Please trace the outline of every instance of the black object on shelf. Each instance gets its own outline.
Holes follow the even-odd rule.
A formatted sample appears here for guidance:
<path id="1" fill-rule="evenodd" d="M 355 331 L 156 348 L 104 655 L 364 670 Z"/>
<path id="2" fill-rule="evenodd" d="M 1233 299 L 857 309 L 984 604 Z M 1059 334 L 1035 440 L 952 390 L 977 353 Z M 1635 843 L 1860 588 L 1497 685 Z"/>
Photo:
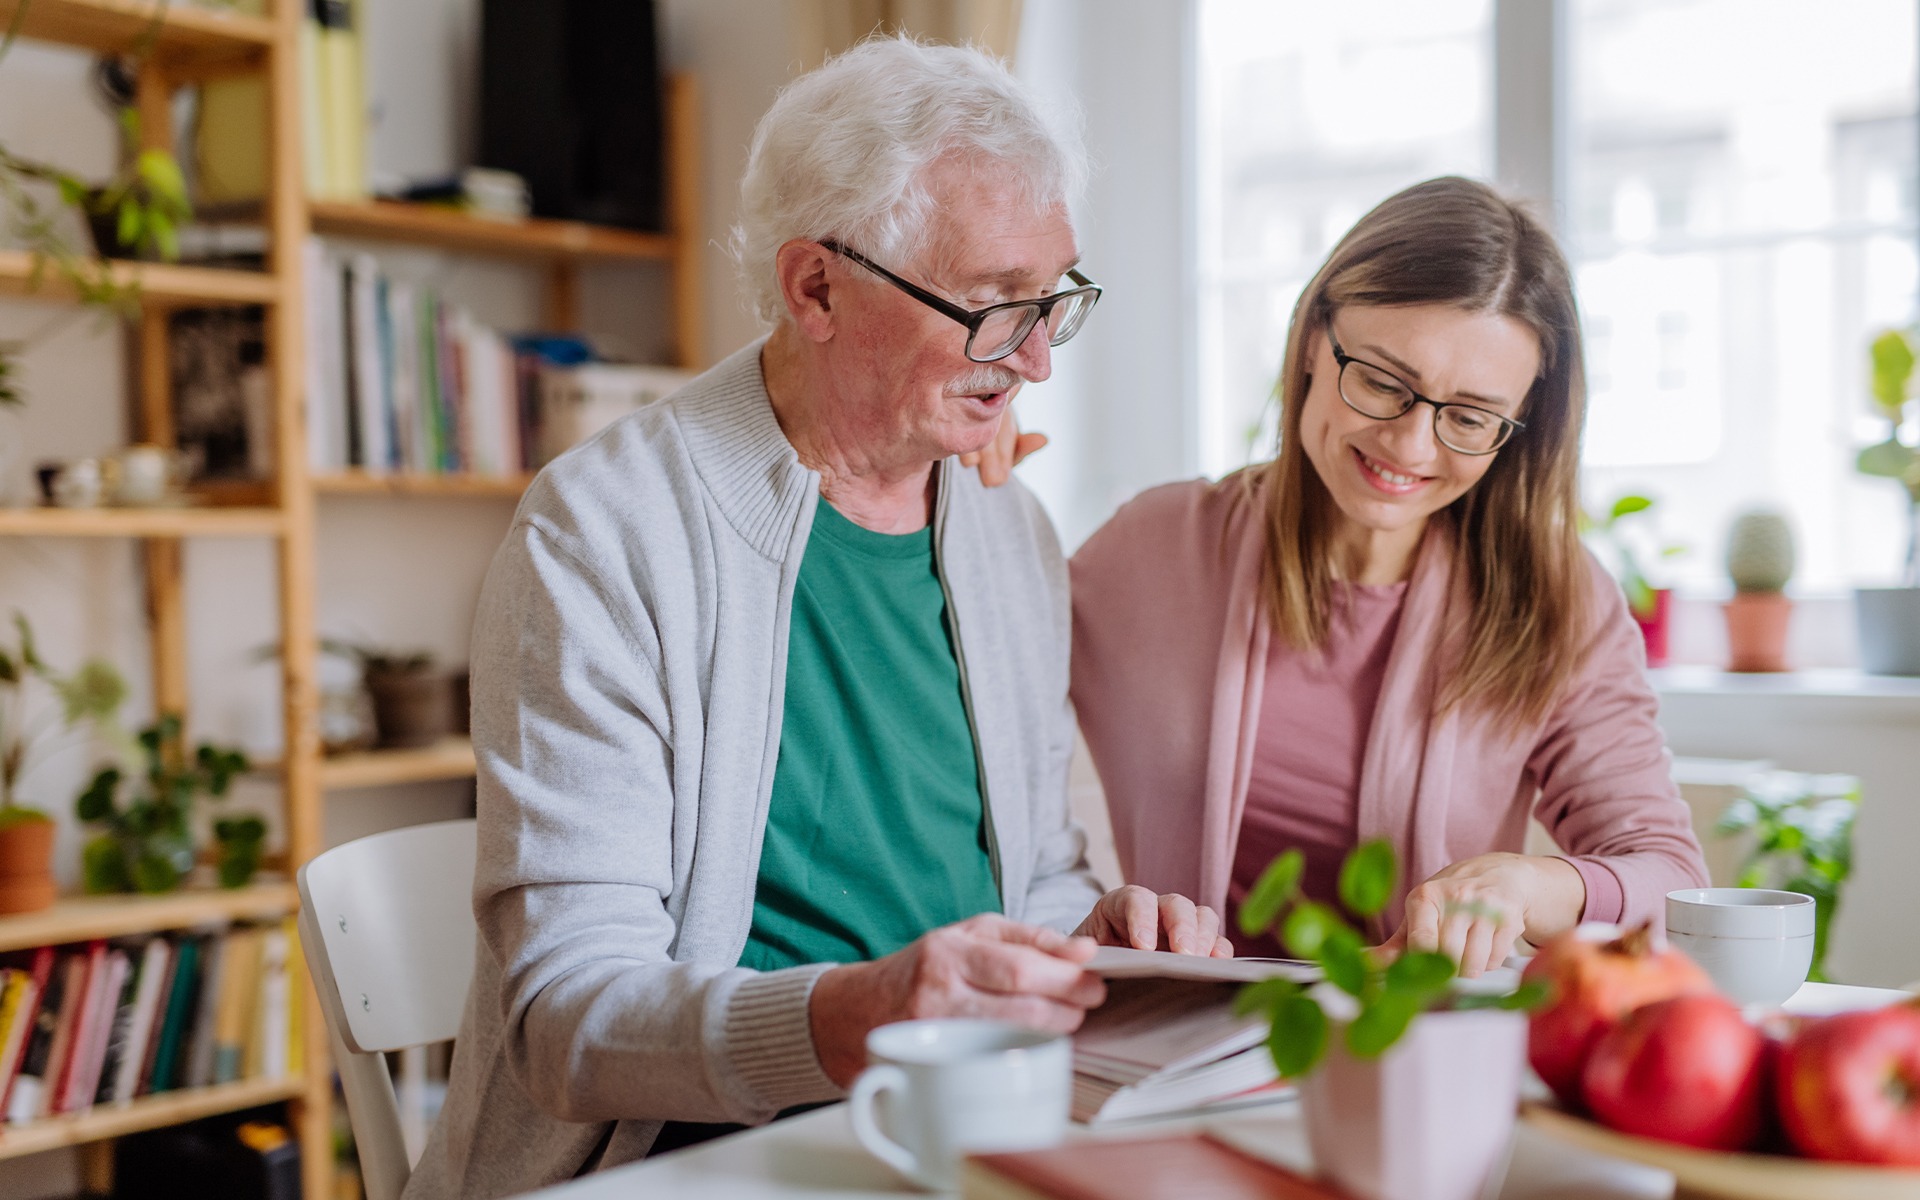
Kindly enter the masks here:
<path id="1" fill-rule="evenodd" d="M 654 231 L 664 229 L 663 177 L 664 173 L 663 95 L 653 0 L 482 0 L 478 165 L 516 172 L 528 182 L 534 215 Z"/>
<path id="2" fill-rule="evenodd" d="M 283 1122 L 283 1112 L 277 1106 L 214 1117 L 122 1138 L 114 1142 L 114 1189 L 111 1200 L 204 1200 L 210 1196 L 227 1200 L 301 1200 L 300 1147 Z"/>

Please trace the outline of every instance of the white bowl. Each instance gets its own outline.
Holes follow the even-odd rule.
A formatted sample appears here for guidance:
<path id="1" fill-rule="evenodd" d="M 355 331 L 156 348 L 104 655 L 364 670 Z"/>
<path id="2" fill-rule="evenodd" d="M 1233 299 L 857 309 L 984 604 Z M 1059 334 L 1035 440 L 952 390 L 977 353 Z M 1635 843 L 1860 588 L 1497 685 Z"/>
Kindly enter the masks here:
<path id="1" fill-rule="evenodd" d="M 1777 1005 L 1789 998 L 1804 982 L 1813 959 L 1815 903 L 1812 897 L 1793 892 L 1740 888 L 1692 888 L 1668 893 L 1666 904 L 1668 942 L 1698 963 L 1723 993 L 1740 1004 Z"/>

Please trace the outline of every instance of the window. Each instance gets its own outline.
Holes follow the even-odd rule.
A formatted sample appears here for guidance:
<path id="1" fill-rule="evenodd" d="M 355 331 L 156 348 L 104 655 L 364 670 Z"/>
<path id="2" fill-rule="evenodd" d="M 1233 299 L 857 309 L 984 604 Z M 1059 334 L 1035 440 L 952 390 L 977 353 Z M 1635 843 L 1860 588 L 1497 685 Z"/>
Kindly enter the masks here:
<path id="1" fill-rule="evenodd" d="M 1585 484 L 1591 502 L 1636 490 L 1658 497 L 1661 535 L 1690 549 L 1668 565 L 1671 583 L 1696 592 L 1722 591 L 1721 545 L 1735 513 L 1763 503 L 1786 511 L 1799 536 L 1798 591 L 1831 593 L 1896 577 L 1904 549 L 1904 497 L 1897 485 L 1853 472 L 1856 449 L 1884 434 L 1865 401 L 1865 347 L 1873 331 L 1916 316 L 1916 0 L 1559 0 L 1561 54 L 1494 45 L 1504 7 L 1540 0 L 1459 0 L 1311 6 L 1248 0 L 1202 0 L 1198 24 L 1199 402 L 1203 469 L 1218 474 L 1265 455 L 1272 446 L 1270 397 L 1293 299 L 1333 242 L 1369 206 L 1406 184 L 1441 173 L 1564 179 L 1553 205 L 1577 276 L 1591 373 Z M 1496 71 L 1565 71 L 1555 90 L 1567 102 L 1544 153 L 1561 169 L 1515 170 L 1494 162 Z"/>
<path id="2" fill-rule="evenodd" d="M 1491 0 L 1396 0 L 1358 5 L 1277 5 L 1268 0 L 1207 0 L 1200 8 L 1198 37 L 1200 414 L 1202 469 L 1216 476 L 1272 453 L 1272 394 L 1292 305 L 1311 274 L 1340 235 L 1372 205 L 1404 186 L 1440 174 L 1487 175 L 1491 166 Z"/>

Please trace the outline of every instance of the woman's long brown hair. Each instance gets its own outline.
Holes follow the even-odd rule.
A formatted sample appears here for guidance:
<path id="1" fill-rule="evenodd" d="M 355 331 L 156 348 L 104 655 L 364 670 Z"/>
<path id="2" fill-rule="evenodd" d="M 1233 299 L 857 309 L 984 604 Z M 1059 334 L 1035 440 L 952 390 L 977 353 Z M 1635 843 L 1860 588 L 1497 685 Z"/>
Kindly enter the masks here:
<path id="1" fill-rule="evenodd" d="M 1309 650 L 1325 643 L 1333 604 L 1332 545 L 1337 507 L 1300 445 L 1301 414 L 1310 384 L 1309 349 L 1337 311 L 1346 306 L 1446 305 L 1516 318 L 1539 337 L 1542 365 L 1519 414 L 1526 426 L 1501 448 L 1482 480 L 1435 518 L 1452 522 L 1455 594 L 1468 602 L 1446 625 L 1465 634 L 1460 656 L 1444 664 L 1438 711 L 1459 706 L 1481 710 L 1510 730 L 1543 717 L 1580 664 L 1584 634 L 1585 565 L 1577 531 L 1577 477 L 1586 395 L 1577 312 L 1567 263 L 1547 230 L 1530 213 L 1479 182 L 1449 176 L 1415 185 L 1382 202 L 1349 231 L 1302 293 L 1292 317 L 1281 374 L 1281 436 L 1277 457 L 1260 470 L 1268 506 L 1265 593 L 1274 629 L 1292 646 Z"/>

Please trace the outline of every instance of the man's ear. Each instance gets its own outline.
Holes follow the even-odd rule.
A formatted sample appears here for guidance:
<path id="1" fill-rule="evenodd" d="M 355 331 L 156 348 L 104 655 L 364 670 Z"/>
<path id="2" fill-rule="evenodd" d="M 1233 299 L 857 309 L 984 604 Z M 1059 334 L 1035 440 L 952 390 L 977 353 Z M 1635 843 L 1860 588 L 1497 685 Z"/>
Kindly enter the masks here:
<path id="1" fill-rule="evenodd" d="M 818 242 L 796 239 L 783 243 L 776 255 L 775 270 L 782 297 L 794 327 L 811 341 L 824 342 L 832 337 L 834 321 L 832 290 L 828 280 L 828 270 L 834 255 Z"/>

